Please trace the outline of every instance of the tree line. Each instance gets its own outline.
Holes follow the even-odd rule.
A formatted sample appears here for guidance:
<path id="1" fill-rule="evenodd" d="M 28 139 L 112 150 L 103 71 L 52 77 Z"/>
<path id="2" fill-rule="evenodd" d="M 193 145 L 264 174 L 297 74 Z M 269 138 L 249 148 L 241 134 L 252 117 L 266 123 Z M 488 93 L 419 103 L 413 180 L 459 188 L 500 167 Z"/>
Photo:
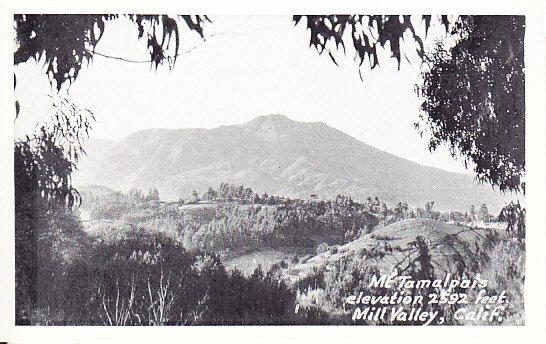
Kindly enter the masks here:
<path id="1" fill-rule="evenodd" d="M 165 231 L 182 243 L 188 250 L 199 250 L 224 254 L 232 256 L 265 249 L 298 248 L 308 251 L 323 243 L 330 245 L 342 245 L 371 232 L 378 226 L 412 218 L 424 218 L 448 222 L 463 223 L 497 220 L 487 211 L 487 207 L 484 203 L 477 213 L 472 205 L 468 213 L 434 211 L 434 202 L 428 202 L 422 207 L 410 208 L 406 202 L 398 202 L 394 207 L 390 208 L 376 196 L 367 198 L 361 203 L 346 195 L 340 195 L 330 200 L 312 199 L 306 200 L 256 193 L 249 187 L 237 186 L 222 182 L 217 189 L 208 187 L 198 199 L 190 198 L 177 203 L 161 203 L 154 188 L 146 194 L 133 188 L 128 194 L 114 192 L 99 196 L 83 193 L 82 207 L 89 210 L 93 220 L 115 220 L 125 222 L 148 231 Z M 198 207 L 186 208 L 187 203 L 200 205 Z"/>

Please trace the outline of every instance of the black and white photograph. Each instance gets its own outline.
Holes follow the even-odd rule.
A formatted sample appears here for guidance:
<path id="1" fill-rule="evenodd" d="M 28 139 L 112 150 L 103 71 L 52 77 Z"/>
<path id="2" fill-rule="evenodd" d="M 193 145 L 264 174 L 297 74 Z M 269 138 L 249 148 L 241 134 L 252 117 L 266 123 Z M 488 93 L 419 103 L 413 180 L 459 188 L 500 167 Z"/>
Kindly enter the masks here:
<path id="1" fill-rule="evenodd" d="M 527 231 L 544 231 L 528 224 L 526 146 L 527 18 L 525 14 L 452 14 L 416 14 L 210 15 L 147 13 L 133 14 L 128 13 L 13 13 L 11 26 L 13 62 L 12 113 L 6 116 L 13 125 L 13 221 L 14 283 L 14 327 L 53 326 L 194 326 L 287 325 L 521 327 L 526 326 L 526 272 L 529 264 Z"/>

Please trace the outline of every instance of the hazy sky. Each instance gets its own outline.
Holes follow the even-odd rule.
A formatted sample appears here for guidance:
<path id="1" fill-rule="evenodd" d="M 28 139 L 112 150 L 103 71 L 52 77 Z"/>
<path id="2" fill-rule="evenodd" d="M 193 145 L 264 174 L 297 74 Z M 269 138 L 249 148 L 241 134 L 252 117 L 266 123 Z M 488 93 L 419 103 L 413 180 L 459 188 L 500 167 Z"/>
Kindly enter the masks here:
<path id="1" fill-rule="evenodd" d="M 360 80 L 353 50 L 349 49 L 346 57 L 338 55 L 339 68 L 325 55 L 319 57 L 314 48 L 309 48 L 309 32 L 305 30 L 305 22 L 294 27 L 289 16 L 242 16 L 238 17 L 212 17 L 213 23 L 206 26 L 205 35 L 210 37 L 204 42 L 193 33 L 183 35 L 180 51 L 194 49 L 180 57 L 171 71 L 165 65 L 155 72 L 148 63 L 130 63 L 96 56 L 91 64 L 82 70 L 78 78 L 70 89 L 70 97 L 78 106 L 92 110 L 96 117 L 91 136 L 118 140 L 138 130 L 152 128 L 215 127 L 220 125 L 244 123 L 260 115 L 279 113 L 299 121 L 321 121 L 375 147 L 416 162 L 450 171 L 466 172 L 460 160 L 454 160 L 445 148 L 432 154 L 427 151 L 427 141 L 419 136 L 412 124 L 418 119 L 419 100 L 414 92 L 414 85 L 419 82 L 419 66 L 417 62 L 410 64 L 403 60 L 401 70 L 397 70 L 396 62 L 383 53 L 381 67 L 372 71 L 363 67 L 364 82 Z M 16 136 L 30 131 L 39 121 L 47 118 L 51 88 L 40 66 L 32 61 L 16 67 L 18 82 L 16 94 L 22 105 L 22 113 L 16 124 Z M 106 25 L 105 35 L 95 50 L 102 53 L 137 60 L 149 60 L 144 39 L 138 43 L 136 27 L 125 18 Z M 416 61 L 409 45 L 405 49 L 410 61 Z"/>

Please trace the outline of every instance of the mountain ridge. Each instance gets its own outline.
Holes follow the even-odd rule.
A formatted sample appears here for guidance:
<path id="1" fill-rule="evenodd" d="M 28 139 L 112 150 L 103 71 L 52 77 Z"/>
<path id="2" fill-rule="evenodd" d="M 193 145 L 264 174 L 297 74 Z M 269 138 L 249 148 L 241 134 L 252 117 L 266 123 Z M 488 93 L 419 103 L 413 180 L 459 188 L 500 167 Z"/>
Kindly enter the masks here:
<path id="1" fill-rule="evenodd" d="M 207 186 L 216 186 L 222 182 L 250 186 L 256 191 L 306 199 L 311 193 L 323 198 L 331 198 L 340 193 L 347 194 L 357 199 L 377 195 L 389 204 L 404 200 L 416 206 L 421 206 L 428 201 L 435 201 L 439 209 L 452 210 L 465 210 L 471 204 L 487 203 L 492 209 L 499 209 L 507 201 L 507 197 L 494 192 L 484 185 L 477 185 L 472 175 L 446 171 L 433 167 L 421 165 L 373 147 L 321 122 L 297 122 L 283 115 L 264 115 L 243 124 L 227 125 L 214 128 L 147 129 L 136 132 L 117 142 L 104 143 L 98 148 L 93 148 L 93 141 L 89 145 L 88 156 L 82 159 L 74 179 L 76 185 L 101 184 L 111 188 L 126 191 L 133 187 L 144 188 L 157 187 L 163 198 L 172 200 L 188 196 L 194 188 L 201 193 Z"/>
<path id="2" fill-rule="evenodd" d="M 101 140 L 105 140 L 115 142 L 119 142 L 142 133 L 148 133 L 160 131 L 167 132 L 201 131 L 205 131 L 223 128 L 236 127 L 242 127 L 250 124 L 264 118 L 274 117 L 287 119 L 289 121 L 295 123 L 302 123 L 312 125 L 324 126 L 336 131 L 343 135 L 347 136 L 354 140 L 364 144 L 371 148 L 394 157 L 402 159 L 415 164 L 429 169 L 466 176 L 471 176 L 474 174 L 452 171 L 448 171 L 434 166 L 424 165 L 412 160 L 401 157 L 395 154 L 370 145 L 351 136 L 336 128 L 328 126 L 326 123 L 320 121 L 304 122 L 295 121 L 284 115 L 280 114 L 271 114 L 269 115 L 260 115 L 249 121 L 241 124 L 220 125 L 220 126 L 212 128 L 195 127 L 183 128 L 154 128 L 142 129 L 135 132 L 118 141 L 109 139 L 98 139 Z"/>

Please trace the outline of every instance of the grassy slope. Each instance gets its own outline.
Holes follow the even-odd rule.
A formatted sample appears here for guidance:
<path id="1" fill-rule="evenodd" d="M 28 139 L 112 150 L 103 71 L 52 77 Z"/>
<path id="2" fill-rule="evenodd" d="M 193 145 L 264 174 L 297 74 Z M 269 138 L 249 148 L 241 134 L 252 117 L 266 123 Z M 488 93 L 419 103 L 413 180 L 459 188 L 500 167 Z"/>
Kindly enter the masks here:
<path id="1" fill-rule="evenodd" d="M 344 259 L 352 259 L 365 251 L 370 251 L 377 247 L 383 249 L 387 246 L 395 248 L 407 249 L 418 235 L 424 237 L 430 248 L 435 271 L 440 275 L 445 271 L 453 271 L 454 257 L 460 254 L 465 263 L 469 265 L 474 261 L 478 260 L 479 255 L 484 252 L 483 245 L 485 236 L 493 234 L 493 230 L 487 229 L 471 229 L 470 227 L 453 225 L 437 221 L 425 219 L 406 219 L 378 229 L 371 233 L 340 247 L 337 253 L 324 252 L 288 268 L 284 272 L 285 279 L 291 284 L 310 275 L 315 271 L 330 268 Z M 403 266 L 408 260 L 407 256 L 410 251 L 395 251 L 378 261 L 379 267 L 387 272 L 399 264 Z"/>
<path id="2" fill-rule="evenodd" d="M 409 219 L 380 228 L 372 233 L 340 247 L 335 254 L 324 252 L 283 270 L 283 277 L 289 285 L 295 286 L 321 271 L 326 272 L 333 270 L 352 261 L 359 261 L 378 267 L 381 273 L 390 273 L 394 266 L 407 266 L 408 261 L 417 257 L 417 251 L 408 256 L 412 249 L 412 243 L 418 235 L 424 237 L 429 247 L 436 278 L 443 278 L 447 272 L 455 273 L 459 264 L 463 264 L 465 273 L 472 271 L 479 272 L 488 282 L 488 290 L 495 294 L 506 291 L 509 302 L 503 316 L 502 325 L 521 325 L 525 324 L 524 311 L 525 249 L 523 244 L 506 236 L 504 230 L 496 228 L 484 229 L 475 229 L 465 226 L 459 226 L 426 219 Z M 303 292 L 298 302 L 303 305 L 316 304 L 332 316 L 340 316 L 344 320 L 348 316 L 336 308 L 328 307 L 328 293 L 323 289 L 311 286 L 309 290 Z M 395 249 L 381 257 L 373 258 L 373 250 L 385 252 L 386 246 L 403 248 L 400 250 Z M 462 323 L 469 325 L 491 325 L 489 321 L 469 320 Z M 468 308 L 476 312 L 480 306 L 471 304 Z M 475 294 L 476 290 L 471 290 L 469 295 Z"/>

